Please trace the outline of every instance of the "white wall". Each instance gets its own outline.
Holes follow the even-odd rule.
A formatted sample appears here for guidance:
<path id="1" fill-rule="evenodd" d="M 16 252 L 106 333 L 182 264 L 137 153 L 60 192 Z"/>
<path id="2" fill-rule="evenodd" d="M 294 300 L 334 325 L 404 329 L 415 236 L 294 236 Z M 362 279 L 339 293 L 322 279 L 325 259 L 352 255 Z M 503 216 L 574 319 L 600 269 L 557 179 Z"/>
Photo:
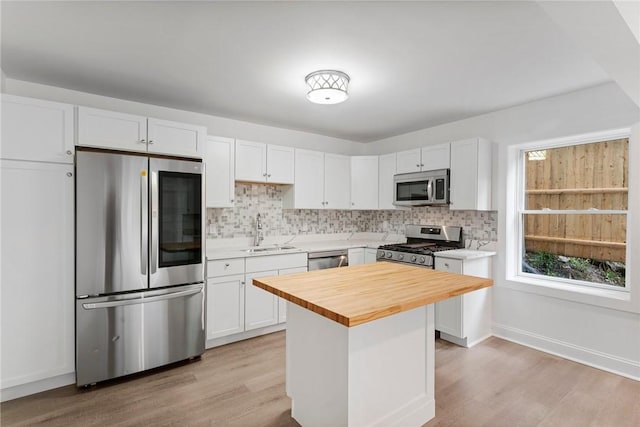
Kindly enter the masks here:
<path id="1" fill-rule="evenodd" d="M 619 128 L 628 127 L 640 121 L 640 111 L 618 86 L 611 83 L 557 97 L 549 98 L 496 112 L 371 143 L 370 148 L 371 153 L 381 153 L 478 136 L 497 142 L 494 152 L 494 192 L 498 209 L 498 234 L 500 250 L 494 265 L 494 333 L 499 336 L 575 360 L 635 378 L 640 379 L 640 275 L 640 255 L 636 242 L 640 237 L 640 159 L 640 135 L 634 134 L 630 142 L 629 231 L 627 277 L 631 295 L 626 299 L 611 301 L 608 305 L 588 295 L 573 296 L 569 293 L 556 292 L 545 295 L 534 292 L 534 287 L 514 283 L 507 279 L 507 246 L 505 237 L 514 234 L 506 228 L 510 218 L 506 211 L 508 190 L 515 164 L 509 154 L 517 144 Z"/>
<path id="2" fill-rule="evenodd" d="M 263 125 L 204 114 L 141 103 L 102 96 L 56 87 L 7 78 L 5 83 L 6 87 L 6 93 L 98 108 L 193 124 L 206 126 L 210 135 L 243 139 L 289 146 L 313 150 L 345 154 L 361 154 L 364 149 L 364 144 L 311 133 Z"/>

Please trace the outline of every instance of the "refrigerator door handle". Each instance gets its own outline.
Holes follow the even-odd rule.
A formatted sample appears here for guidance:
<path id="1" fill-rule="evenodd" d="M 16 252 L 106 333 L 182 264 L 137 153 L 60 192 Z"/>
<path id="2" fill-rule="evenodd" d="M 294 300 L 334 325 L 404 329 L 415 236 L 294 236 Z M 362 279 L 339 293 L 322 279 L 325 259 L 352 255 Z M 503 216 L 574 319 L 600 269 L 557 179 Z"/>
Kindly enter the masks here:
<path id="1" fill-rule="evenodd" d="M 158 229 L 159 225 L 158 210 L 158 200 L 159 196 L 158 191 L 158 172 L 151 172 L 151 193 L 150 197 L 151 207 L 150 225 L 151 229 L 151 264 L 150 269 L 152 274 L 156 273 L 157 269 L 158 255 Z"/>
<path id="2" fill-rule="evenodd" d="M 147 170 L 141 172 L 140 183 L 140 241 L 141 263 L 141 275 L 147 275 L 148 255 L 148 229 L 149 225 L 148 216 L 148 185 Z"/>
<path id="3" fill-rule="evenodd" d="M 160 295 L 148 297 L 143 296 L 113 301 L 93 303 L 86 303 L 82 304 L 83 308 L 88 310 L 105 308 L 129 305 L 146 303 L 159 301 L 172 299 L 197 294 L 201 292 L 202 288 L 194 289 L 181 291 Z"/>

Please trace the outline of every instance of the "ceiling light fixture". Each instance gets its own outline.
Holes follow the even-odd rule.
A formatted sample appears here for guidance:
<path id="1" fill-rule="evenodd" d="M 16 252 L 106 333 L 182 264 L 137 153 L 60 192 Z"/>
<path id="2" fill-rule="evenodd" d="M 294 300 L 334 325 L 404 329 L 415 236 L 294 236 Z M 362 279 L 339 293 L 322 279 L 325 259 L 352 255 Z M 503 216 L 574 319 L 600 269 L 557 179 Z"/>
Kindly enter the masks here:
<path id="1" fill-rule="evenodd" d="M 348 87 L 351 78 L 345 73 L 340 71 L 330 70 L 320 70 L 309 74 L 305 77 L 305 81 L 308 87 L 307 98 L 311 102 L 319 104 L 335 104 L 343 102 L 349 98 Z"/>

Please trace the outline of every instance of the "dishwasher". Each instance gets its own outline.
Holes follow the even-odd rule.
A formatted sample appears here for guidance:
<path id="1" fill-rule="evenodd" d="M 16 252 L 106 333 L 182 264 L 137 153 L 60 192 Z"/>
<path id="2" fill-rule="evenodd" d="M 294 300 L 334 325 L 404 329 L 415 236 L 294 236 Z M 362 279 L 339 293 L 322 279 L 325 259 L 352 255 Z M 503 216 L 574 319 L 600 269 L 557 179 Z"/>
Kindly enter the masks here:
<path id="1" fill-rule="evenodd" d="M 310 252 L 308 254 L 308 271 L 319 270 L 338 267 L 344 267 L 348 266 L 348 250 L 336 250 L 334 251 Z"/>

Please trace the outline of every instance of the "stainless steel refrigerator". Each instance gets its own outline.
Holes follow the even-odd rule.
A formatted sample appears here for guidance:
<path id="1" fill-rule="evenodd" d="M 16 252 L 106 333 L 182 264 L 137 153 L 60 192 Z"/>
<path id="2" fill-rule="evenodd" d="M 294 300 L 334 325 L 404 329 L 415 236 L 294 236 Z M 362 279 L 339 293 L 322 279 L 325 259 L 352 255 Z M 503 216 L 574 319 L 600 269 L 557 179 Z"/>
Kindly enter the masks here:
<path id="1" fill-rule="evenodd" d="M 204 245 L 203 164 L 197 161 L 78 148 L 76 160 L 76 380 L 78 387 L 153 368 L 200 355 L 204 352 L 205 339 L 204 298 Z"/>

